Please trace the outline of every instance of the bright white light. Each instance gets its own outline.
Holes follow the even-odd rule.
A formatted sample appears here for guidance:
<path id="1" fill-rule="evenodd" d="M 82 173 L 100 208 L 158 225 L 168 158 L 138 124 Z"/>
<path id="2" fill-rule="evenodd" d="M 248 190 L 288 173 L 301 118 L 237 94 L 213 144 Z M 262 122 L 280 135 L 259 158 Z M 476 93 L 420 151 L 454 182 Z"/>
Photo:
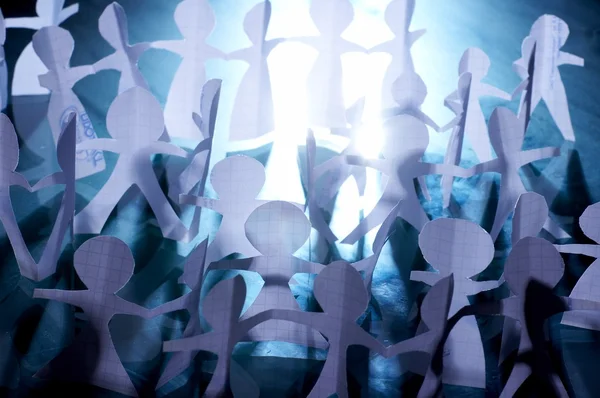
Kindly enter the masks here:
<path id="1" fill-rule="evenodd" d="M 384 136 L 380 123 L 373 122 L 371 123 L 367 123 L 362 126 L 357 133 L 357 146 L 359 149 L 362 156 L 366 158 L 377 158 L 383 146 Z"/>

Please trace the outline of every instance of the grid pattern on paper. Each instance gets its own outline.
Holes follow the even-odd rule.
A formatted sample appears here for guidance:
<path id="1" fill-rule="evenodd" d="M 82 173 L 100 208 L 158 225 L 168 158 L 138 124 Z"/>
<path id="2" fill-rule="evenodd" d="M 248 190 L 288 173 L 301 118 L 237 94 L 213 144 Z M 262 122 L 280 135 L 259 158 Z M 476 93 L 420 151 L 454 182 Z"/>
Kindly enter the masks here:
<path id="1" fill-rule="evenodd" d="M 537 236 L 541 231 L 548 216 L 548 207 L 544 197 L 536 193 L 530 192 L 521 194 L 516 205 L 512 225 L 512 245 L 516 244 L 521 239 L 528 236 L 533 237 Z"/>
<path id="2" fill-rule="evenodd" d="M 111 3 L 105 10 L 100 17 L 99 22 L 99 31 L 103 38 L 118 52 L 126 50 L 128 46 L 128 28 L 127 19 L 123 8 L 117 3 Z"/>
<path id="3" fill-rule="evenodd" d="M 393 98 L 397 105 L 403 109 L 418 109 L 423 103 L 427 95 L 427 89 L 423 80 L 417 73 L 413 72 L 404 73 L 394 81 L 391 87 L 391 91 Z"/>
<path id="4" fill-rule="evenodd" d="M 593 204 L 588 206 L 581 216 L 579 220 L 579 224 L 582 230 L 586 236 L 598 243 L 600 243 L 600 203 Z"/>
<path id="5" fill-rule="evenodd" d="M 449 276 L 438 281 L 429 291 L 425 297 L 421 306 L 421 318 L 430 331 L 442 331 L 445 326 L 449 310 L 449 305 L 452 298 L 452 291 L 450 291 L 450 282 L 452 275 Z"/>

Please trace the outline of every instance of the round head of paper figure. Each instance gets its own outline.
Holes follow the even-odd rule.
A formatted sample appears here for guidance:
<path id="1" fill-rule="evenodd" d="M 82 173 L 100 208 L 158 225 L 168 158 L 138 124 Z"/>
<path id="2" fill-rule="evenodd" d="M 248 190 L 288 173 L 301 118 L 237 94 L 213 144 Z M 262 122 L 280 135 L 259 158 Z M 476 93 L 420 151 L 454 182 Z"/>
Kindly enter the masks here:
<path id="1" fill-rule="evenodd" d="M 186 39 L 195 42 L 200 42 L 205 40 L 212 32 L 215 26 L 215 17 L 214 12 L 207 0 L 185 0 L 177 6 L 174 14 L 174 18 L 180 32 Z"/>
<path id="2" fill-rule="evenodd" d="M 246 15 L 244 21 L 244 30 L 249 39 L 254 45 L 262 43 L 265 39 L 270 21 L 272 8 L 270 0 L 266 0 L 254 6 Z M 263 28 L 261 30 L 257 27 Z"/>
<path id="3" fill-rule="evenodd" d="M 424 226 L 419 236 L 419 246 L 426 261 L 439 271 L 443 275 L 454 273 L 456 280 L 470 278 L 482 272 L 492 261 L 495 253 L 493 241 L 488 233 L 478 225 L 472 222 L 460 219 L 441 218 L 429 222 Z"/>
<path id="4" fill-rule="evenodd" d="M 311 225 L 305 214 L 297 207 L 287 202 L 279 201 L 273 201 L 262 205 L 255 209 L 248 219 L 245 225 L 245 229 L 246 235 L 251 244 L 264 256 L 291 256 L 304 245 L 310 235 Z"/>
<path id="5" fill-rule="evenodd" d="M 533 24 L 530 31 L 530 35 L 536 38 L 541 38 L 546 35 L 546 31 L 551 30 L 552 32 L 552 37 L 557 39 L 559 48 L 563 46 L 566 42 L 570 33 L 569 28 L 566 22 L 556 16 L 545 14 L 537 19 Z"/>
<path id="6" fill-rule="evenodd" d="M 107 129 L 111 137 L 123 143 L 122 150 L 136 150 L 158 140 L 164 131 L 164 122 L 163 111 L 159 103 L 151 93 L 140 87 L 134 87 L 119 95 L 112 103 L 107 113 Z"/>
<path id="7" fill-rule="evenodd" d="M 120 290 L 129 280 L 133 274 L 135 264 L 133 256 L 129 248 L 124 242 L 117 238 L 109 236 L 98 236 L 84 242 L 77 250 L 74 255 L 74 266 L 81 281 L 87 286 L 88 290 L 106 294 L 113 294 Z"/>
<path id="8" fill-rule="evenodd" d="M 353 322 L 361 316 L 367 308 L 369 300 L 368 294 L 365 287 L 364 281 L 358 272 L 348 263 L 344 261 L 335 261 L 324 268 L 317 276 L 314 283 L 314 293 L 315 297 L 325 313 L 339 315 L 344 320 L 348 320 Z"/>
<path id="9" fill-rule="evenodd" d="M 238 202 L 251 200 L 255 200 L 265 183 L 266 176 L 264 166 L 256 159 L 241 155 L 226 158 L 218 162 L 213 168 L 210 179 L 212 185 L 219 198 Z"/>
<path id="10" fill-rule="evenodd" d="M 520 195 L 515 207 L 514 215 L 512 225 L 512 233 L 511 240 L 513 245 L 519 240 L 525 237 L 537 236 L 543 228 L 548 215 L 548 207 L 544 197 L 534 192 L 527 192 Z"/>
<path id="11" fill-rule="evenodd" d="M 231 279 L 221 281 L 214 286 L 202 301 L 202 314 L 206 320 L 214 330 L 218 331 L 227 330 L 229 325 L 237 321 L 243 309 L 247 290 L 245 282 L 241 275 L 238 275 Z"/>
<path id="12" fill-rule="evenodd" d="M 582 230 L 586 236 L 598 243 L 600 243 L 600 203 L 589 205 L 579 218 L 579 224 Z"/>
<path id="13" fill-rule="evenodd" d="M 449 312 L 453 290 L 454 283 L 453 274 L 450 275 L 440 280 L 430 288 L 421 305 L 421 318 L 430 331 L 439 331 L 444 329 Z"/>
<path id="14" fill-rule="evenodd" d="M 68 31 L 62 28 L 55 26 L 49 26 L 41 29 L 35 33 L 32 39 L 32 44 L 36 53 L 48 70 L 53 71 L 62 68 L 69 68 L 70 60 L 74 50 L 74 39 Z"/>
<path id="15" fill-rule="evenodd" d="M 546 240 L 534 237 L 525 237 L 515 244 L 505 262 L 504 273 L 506 281 L 510 289 L 514 294 L 519 295 L 524 294 L 530 280 L 534 279 L 546 285 L 551 289 L 555 287 L 563 276 L 565 266 L 560 254 L 551 243 Z"/>
<path id="16" fill-rule="evenodd" d="M 415 7 L 415 0 L 392 0 L 388 5 L 385 11 L 385 21 L 391 31 L 397 36 L 406 34 L 413 16 Z M 400 23 L 399 17 L 404 16 L 404 23 Z"/>
<path id="17" fill-rule="evenodd" d="M 503 107 L 496 107 L 492 113 L 488 125 L 491 144 L 498 157 L 505 156 L 512 154 L 518 154 L 522 149 L 524 138 L 524 134 L 522 124 L 517 116 L 510 109 Z"/>
<path id="18" fill-rule="evenodd" d="M 340 35 L 346 30 L 351 23 L 354 17 L 354 12 L 353 5 L 347 0 L 312 0 L 310 7 L 310 14 L 314 24 L 320 32 L 328 32 L 334 35 Z"/>
<path id="19" fill-rule="evenodd" d="M 463 54 L 459 63 L 459 76 L 466 72 L 470 72 L 475 79 L 480 80 L 487 75 L 491 64 L 490 59 L 484 51 L 475 47 L 467 49 Z"/>
<path id="20" fill-rule="evenodd" d="M 60 23 L 59 16 L 60 18 L 60 13 L 63 9 L 65 1 L 63 0 L 37 0 L 36 5 L 36 14 L 42 19 L 46 20 L 46 26 L 54 26 Z"/>
<path id="21" fill-rule="evenodd" d="M 400 115 L 389 119 L 384 126 L 385 130 L 385 144 L 382 148 L 382 152 L 385 158 L 389 160 L 400 159 L 410 161 L 414 159 L 420 159 L 425 152 L 429 143 L 429 135 L 427 127 L 424 123 L 412 116 L 408 115 Z"/>
<path id="22" fill-rule="evenodd" d="M 19 149 L 17 136 L 13 125 L 9 118 L 4 113 L 0 113 L 0 166 L 4 172 L 12 172 L 16 170 L 19 160 Z"/>
<path id="23" fill-rule="evenodd" d="M 102 37 L 114 48 L 120 48 L 129 42 L 128 35 L 127 20 L 125 12 L 121 5 L 115 2 L 109 4 L 99 18 L 99 31 Z"/>
<path id="24" fill-rule="evenodd" d="M 419 108 L 424 102 L 427 95 L 427 88 L 424 82 L 420 76 L 413 72 L 405 72 L 393 82 L 391 89 L 393 99 L 401 109 L 412 108 Z"/>

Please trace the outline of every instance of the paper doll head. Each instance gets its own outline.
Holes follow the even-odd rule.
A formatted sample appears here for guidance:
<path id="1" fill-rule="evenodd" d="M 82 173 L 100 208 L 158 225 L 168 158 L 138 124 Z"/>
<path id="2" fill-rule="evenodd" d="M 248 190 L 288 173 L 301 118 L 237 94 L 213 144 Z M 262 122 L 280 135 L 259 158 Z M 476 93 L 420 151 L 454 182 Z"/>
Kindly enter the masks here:
<path id="1" fill-rule="evenodd" d="M 183 0 L 177 7 L 174 14 L 174 18 L 180 32 L 186 39 L 196 42 L 205 40 L 212 32 L 215 26 L 215 17 L 214 12 L 207 0 Z"/>
<path id="2" fill-rule="evenodd" d="M 441 279 L 430 288 L 421 305 L 420 311 L 421 313 L 421 318 L 430 331 L 443 331 L 449 313 L 454 284 L 453 273 L 448 276 Z"/>
<path id="3" fill-rule="evenodd" d="M 60 14 L 63 9 L 64 5 L 64 0 L 37 0 L 36 5 L 36 12 L 39 17 L 47 20 L 48 26 L 54 25 L 58 25 L 60 21 L 59 18 Z"/>
<path id="4" fill-rule="evenodd" d="M 258 160 L 245 156 L 239 155 L 226 158 L 218 162 L 213 168 L 210 179 L 212 186 L 220 199 L 228 198 L 232 200 L 254 200 L 260 192 L 265 183 L 266 176 L 264 167 Z"/>
<path id="5" fill-rule="evenodd" d="M 99 31 L 102 37 L 115 49 L 121 48 L 129 43 L 128 36 L 127 18 L 124 10 L 120 4 L 114 2 L 108 5 L 99 18 Z"/>
<path id="6" fill-rule="evenodd" d="M 579 218 L 579 224 L 582 230 L 586 236 L 598 243 L 600 243 L 600 203 L 589 205 Z"/>
<path id="7" fill-rule="evenodd" d="M 424 102 L 427 95 L 427 88 L 423 80 L 417 73 L 411 72 L 405 72 L 393 82 L 391 89 L 393 99 L 397 103 L 400 108 L 419 108 Z"/>
<path id="8" fill-rule="evenodd" d="M 504 273 L 506 281 L 511 291 L 517 295 L 523 294 L 530 280 L 534 279 L 546 285 L 550 288 L 554 288 L 563 276 L 565 266 L 561 256 L 551 243 L 546 240 L 534 237 L 525 237 L 515 244 L 506 260 L 504 268 Z"/>
<path id="9" fill-rule="evenodd" d="M 516 203 L 512 226 L 512 240 L 513 245 L 521 238 L 529 236 L 537 236 L 543 228 L 548 215 L 548 207 L 544 197 L 534 192 L 522 193 Z"/>
<path id="10" fill-rule="evenodd" d="M 415 5 L 415 0 L 392 0 L 388 5 L 385 11 L 385 21 L 392 33 L 398 36 L 407 32 L 414 13 Z"/>
<path id="11" fill-rule="evenodd" d="M 515 154 L 521 151 L 524 139 L 524 134 L 521 123 L 516 115 L 509 109 L 505 107 L 497 107 L 493 111 L 489 121 L 489 135 L 492 146 L 498 157 L 502 155 Z"/>
<path id="12" fill-rule="evenodd" d="M 237 323 L 244 306 L 246 295 L 246 285 L 242 275 L 238 275 L 231 279 L 221 281 L 215 286 L 211 290 L 204 299 L 202 303 L 202 314 L 214 331 L 227 330 L 229 325 Z"/>
<path id="13" fill-rule="evenodd" d="M 262 205 L 255 209 L 249 217 L 245 225 L 245 229 L 246 235 L 251 244 L 262 254 L 266 256 L 291 256 L 304 245 L 310 235 L 311 225 L 305 214 L 295 206 L 287 202 L 279 201 L 273 201 Z"/>
<path id="14" fill-rule="evenodd" d="M 0 159 L 2 170 L 11 172 L 16 170 L 19 160 L 19 149 L 17 136 L 13 125 L 9 118 L 3 112 L 0 116 Z"/>
<path id="15" fill-rule="evenodd" d="M 354 17 L 354 9 L 352 4 L 347 0 L 312 0 L 310 7 L 310 14 L 314 24 L 320 32 L 329 32 L 334 35 L 340 35 L 346 30 L 351 23 Z"/>
<path id="16" fill-rule="evenodd" d="M 265 1 L 257 4 L 246 14 L 244 21 L 244 30 L 249 39 L 254 45 L 262 42 L 265 40 L 271 16 L 272 7 L 270 0 Z M 262 30 L 255 28 L 258 26 L 262 26 Z"/>
<path id="17" fill-rule="evenodd" d="M 189 287 L 193 289 L 202 281 L 202 274 L 206 257 L 208 239 L 204 239 L 190 254 L 184 264 L 184 271 L 178 280 L 179 283 L 185 283 Z"/>
<path id="18" fill-rule="evenodd" d="M 164 131 L 164 122 L 163 111 L 159 103 L 151 93 L 140 87 L 133 87 L 116 97 L 109 109 L 107 113 L 107 129 L 111 137 L 123 142 L 123 148 L 138 148 L 149 144 L 158 140 Z"/>
<path id="19" fill-rule="evenodd" d="M 365 288 L 364 282 L 358 271 L 345 261 L 335 261 L 324 268 L 317 276 L 314 283 L 314 293 L 315 297 L 325 313 L 338 316 L 345 320 L 349 320 L 354 321 L 360 317 L 367 308 L 369 301 L 369 297 Z"/>
<path id="20" fill-rule="evenodd" d="M 423 156 L 429 143 L 429 134 L 426 125 L 419 120 L 409 115 L 401 115 L 389 119 L 385 124 L 385 130 L 386 137 L 385 144 L 382 148 L 382 153 L 386 159 L 395 159 L 399 158 L 403 159 L 415 157 L 419 159 Z"/>
<path id="21" fill-rule="evenodd" d="M 109 236 L 97 236 L 83 243 L 77 250 L 74 255 L 74 266 L 80 278 L 90 291 L 94 291 L 105 294 L 113 294 L 120 290 L 129 280 L 133 274 L 134 268 L 134 260 L 130 249 L 124 242 L 117 238 Z"/>
<path id="22" fill-rule="evenodd" d="M 419 236 L 419 246 L 426 261 L 439 271 L 443 276 L 453 272 L 457 278 L 470 278 L 482 272 L 491 262 L 495 253 L 493 241 L 488 233 L 480 226 L 472 222 L 460 219 L 441 218 L 429 222 L 424 226 Z"/>
<path id="23" fill-rule="evenodd" d="M 467 49 L 463 54 L 459 63 L 459 76 L 466 72 L 470 72 L 476 80 L 481 80 L 485 76 L 486 76 L 491 65 L 490 60 L 486 53 L 482 50 L 476 47 L 472 47 Z"/>
<path id="24" fill-rule="evenodd" d="M 53 71 L 62 68 L 68 68 L 74 49 L 74 39 L 68 31 L 62 28 L 55 26 L 49 26 L 41 29 L 35 33 L 32 39 L 32 44 L 36 53 L 48 70 Z"/>
<path id="25" fill-rule="evenodd" d="M 546 14 L 538 18 L 533 24 L 530 31 L 530 36 L 538 38 L 545 36 L 547 31 L 552 31 L 552 38 L 558 39 L 558 46 L 562 47 L 565 43 L 570 33 L 569 28 L 565 21 L 553 15 Z"/>

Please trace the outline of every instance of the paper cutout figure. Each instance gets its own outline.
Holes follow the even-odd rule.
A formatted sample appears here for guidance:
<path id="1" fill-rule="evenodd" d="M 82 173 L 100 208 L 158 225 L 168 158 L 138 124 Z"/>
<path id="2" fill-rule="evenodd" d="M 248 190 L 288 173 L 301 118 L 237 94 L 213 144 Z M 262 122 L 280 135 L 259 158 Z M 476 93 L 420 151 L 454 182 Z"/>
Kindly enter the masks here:
<path id="1" fill-rule="evenodd" d="M 451 273 L 455 275 L 453 296 L 449 315 L 453 315 L 462 307 L 469 304 L 467 296 L 497 288 L 503 281 L 475 281 L 470 279 L 484 270 L 492 262 L 494 255 L 493 241 L 485 230 L 478 225 L 463 219 L 435 219 L 425 225 L 419 236 L 419 245 L 426 261 L 438 270 L 438 273 L 426 271 L 411 271 L 411 280 L 420 281 L 432 286 L 439 280 Z M 451 333 L 445 347 L 448 353 L 444 360 L 443 383 L 448 384 L 481 388 L 485 388 L 485 361 L 480 332 L 474 317 L 468 317 L 458 323 Z"/>
<path id="2" fill-rule="evenodd" d="M 232 52 L 227 56 L 229 60 L 241 60 L 247 62 L 249 66 L 238 88 L 231 117 L 230 128 L 230 141 L 253 139 L 260 137 L 274 130 L 275 126 L 273 112 L 273 101 L 269 69 L 267 59 L 270 54 L 284 39 L 265 40 L 271 16 L 271 2 L 267 0 L 253 7 L 247 14 L 244 21 L 244 30 L 253 46 Z"/>
<path id="3" fill-rule="evenodd" d="M 366 49 L 359 45 L 344 39 L 340 36 L 352 22 L 354 15 L 354 9 L 349 0 L 311 0 L 310 14 L 314 24 L 320 33 L 318 36 L 292 38 L 287 41 L 298 41 L 313 47 L 319 54 L 312 68 L 307 77 L 307 97 L 308 125 L 326 128 L 345 128 L 346 124 L 343 90 L 343 76 L 341 56 L 349 52 L 366 52 Z"/>
<path id="4" fill-rule="evenodd" d="M 245 384 L 243 389 L 234 382 L 230 383 L 229 378 L 233 379 L 236 375 L 243 376 L 248 380 L 244 370 L 231 359 L 232 352 L 236 344 L 248 330 L 268 318 L 267 314 L 260 314 L 255 317 L 244 320 L 239 319 L 246 297 L 246 285 L 242 276 L 238 275 L 236 277 L 218 283 L 203 300 L 202 307 L 203 316 L 211 326 L 212 331 L 176 340 L 167 341 L 163 342 L 163 351 L 168 352 L 183 353 L 188 356 L 192 356 L 191 352 L 196 352 L 200 350 L 214 352 L 218 357 L 218 362 L 210 382 L 205 392 L 205 396 L 210 397 L 225 396 L 229 386 L 232 390 L 234 396 L 253 397 L 258 397 L 260 392 L 257 386 Z M 241 393 L 236 394 L 236 386 Z"/>
<path id="5" fill-rule="evenodd" d="M 525 132 L 521 129 L 521 123 L 517 116 L 507 108 L 498 107 L 493 112 L 490 118 L 489 125 L 490 136 L 493 147 L 497 155 L 495 159 L 475 166 L 468 170 L 468 173 L 479 174 L 485 172 L 495 172 L 500 173 L 502 178 L 500 188 L 498 204 L 494 221 L 490 234 L 493 240 L 497 238 L 501 231 L 506 220 L 513 210 L 518 199 L 521 194 L 527 192 L 519 174 L 519 168 L 525 165 L 535 161 L 560 155 L 560 148 L 554 147 L 537 148 L 525 151 L 521 149 L 523 144 Z"/>
<path id="6" fill-rule="evenodd" d="M 570 244 L 566 245 L 556 245 L 556 248 L 562 253 L 568 253 L 585 255 L 596 259 L 585 271 L 578 280 L 571 292 L 570 297 L 574 299 L 583 299 L 598 302 L 600 302 L 600 293 L 597 286 L 600 280 L 600 246 L 592 244 Z M 581 229 L 587 237 L 600 244 L 600 235 L 598 227 L 600 216 L 600 203 L 589 205 L 579 219 L 579 224 Z M 562 324 L 593 330 L 600 330 L 600 323 L 598 320 L 598 313 L 582 311 L 572 312 L 563 314 Z"/>
<path id="7" fill-rule="evenodd" d="M 134 260 L 130 250 L 125 243 L 115 237 L 99 236 L 88 240 L 79 247 L 74 256 L 74 266 L 77 273 L 88 289 L 79 291 L 71 291 L 55 289 L 35 289 L 32 297 L 53 300 L 77 306 L 83 309 L 89 320 L 87 327 L 78 334 L 74 342 L 37 373 L 36 377 L 68 381 L 83 381 L 113 391 L 127 395 L 137 397 L 137 392 L 118 356 L 110 335 L 109 322 L 115 314 L 124 314 L 140 316 L 148 319 L 154 316 L 160 315 L 160 311 L 150 310 L 121 298 L 116 294 L 129 280 L 133 274 Z"/>
<path id="8" fill-rule="evenodd" d="M 46 74 L 48 70 L 46 63 L 41 60 L 34 50 L 32 43 L 29 43 L 20 55 L 15 66 L 11 92 L 13 96 L 38 95 L 44 95 L 50 93 L 47 89 L 40 85 L 38 81 L 38 76 Z M 5 20 L 6 28 L 22 28 L 36 30 L 40 30 L 45 27 L 58 26 L 79 11 L 79 4 L 75 3 L 63 9 L 65 0 L 37 0 L 36 5 L 36 9 L 37 17 L 8 18 Z"/>
<path id="9" fill-rule="evenodd" d="M 512 224 L 511 242 L 513 246 L 519 240 L 527 236 L 537 236 L 543 228 L 558 239 L 570 236 L 549 216 L 548 206 L 543 196 L 533 192 L 527 192 L 520 195 L 515 207 Z"/>
<path id="10" fill-rule="evenodd" d="M 15 171 L 19 161 L 19 149 L 17 136 L 13 126 L 9 118 L 4 114 L 0 114 L 0 221 L 8 237 L 16 258 L 20 271 L 23 276 L 31 279 L 35 279 L 35 275 L 36 265 L 25 243 L 17 221 L 14 212 L 10 196 L 10 186 L 20 186 L 30 191 L 32 190 L 27 180 L 20 174 Z"/>
<path id="11" fill-rule="evenodd" d="M 348 164 L 361 165 L 374 168 L 389 176 L 389 180 L 379 201 L 369 215 L 363 219 L 360 223 L 341 243 L 353 244 L 382 221 L 396 204 L 401 203 L 397 215 L 405 220 L 419 231 L 429 220 L 420 203 L 414 188 L 413 179 L 423 175 L 434 174 L 452 174 L 458 176 L 466 176 L 466 170 L 452 165 L 422 163 L 421 159 L 424 154 L 429 142 L 429 136 L 425 125 L 413 116 L 401 115 L 390 119 L 384 125 L 388 137 L 382 151 L 385 159 L 364 159 L 354 156 L 347 156 Z"/>
<path id="12" fill-rule="evenodd" d="M 147 83 L 138 68 L 138 62 L 140 57 L 146 50 L 150 48 L 150 43 L 138 43 L 134 45 L 129 44 L 127 17 L 124 10 L 120 4 L 113 2 L 106 7 L 99 19 L 99 30 L 101 35 L 116 51 L 97 62 L 93 65 L 95 72 L 106 70 L 118 70 L 121 74 L 119 82 L 118 95 L 131 88 L 138 86 L 143 88 L 149 90 Z"/>
<path id="13" fill-rule="evenodd" d="M 335 261 L 324 268 L 317 276 L 314 283 L 314 293 L 317 300 L 324 312 L 320 313 L 277 309 L 269 310 L 268 314 L 274 319 L 291 321 L 297 324 L 302 324 L 317 330 L 328 338 L 329 346 L 327 357 L 319 378 L 308 396 L 310 398 L 326 398 L 335 393 L 340 398 L 348 398 L 346 367 L 346 358 L 347 350 L 350 345 L 362 345 L 382 355 L 386 355 L 386 350 L 382 344 L 359 326 L 356 322 L 367 308 L 369 300 L 363 281 L 359 273 L 346 262 L 342 261 Z"/>
<path id="14" fill-rule="evenodd" d="M 217 212 L 223 216 L 218 230 L 208 249 L 207 263 L 220 260 L 233 253 L 239 253 L 248 257 L 253 257 L 260 254 L 247 238 L 244 228 L 246 221 L 255 209 L 268 202 L 256 199 L 264 184 L 266 177 L 264 166 L 255 159 L 244 156 L 232 156 L 222 160 L 213 167 L 210 179 L 212 185 L 219 199 L 214 199 L 189 195 L 180 195 L 180 204 L 192 205 L 210 209 Z"/>
<path id="15" fill-rule="evenodd" d="M 256 257 L 237 260 L 224 260 L 210 264 L 207 270 L 238 270 L 258 272 L 264 280 L 264 285 L 255 300 L 241 318 L 246 319 L 263 311 L 275 308 L 292 309 L 299 309 L 298 303 L 295 299 L 289 286 L 289 282 L 296 273 L 318 273 L 325 265 L 302 260 L 292 255 L 309 239 L 311 226 L 303 211 L 290 203 L 278 201 L 272 201 L 257 207 L 249 217 L 245 227 L 246 235 L 251 244 L 262 254 Z M 268 321 L 249 331 L 244 340 L 261 341 L 275 340 L 325 349 L 328 344 L 321 335 L 304 326 L 282 321 Z"/>
<path id="16" fill-rule="evenodd" d="M 411 53 L 411 47 L 416 41 L 426 33 L 425 29 L 418 30 L 413 32 L 409 31 L 410 25 L 414 12 L 415 4 L 415 0 L 393 0 L 388 5 L 385 12 L 385 19 L 388 27 L 394 33 L 395 37 L 370 49 L 369 53 L 383 52 L 388 53 L 391 57 L 391 61 L 384 76 L 382 84 L 382 92 L 381 109 L 393 108 L 397 106 L 397 101 L 389 90 L 392 87 L 399 76 L 413 74 L 415 71 Z"/>
<path id="17" fill-rule="evenodd" d="M 70 113 L 75 112 L 79 121 L 77 133 L 77 142 L 80 143 L 97 137 L 88 114 L 72 89 L 76 82 L 89 75 L 94 73 L 93 66 L 69 67 L 71 56 L 74 50 L 74 41 L 69 32 L 56 26 L 41 28 L 33 37 L 33 47 L 44 64 L 51 71 L 38 77 L 40 85 L 51 90 L 47 116 L 55 142 L 57 142 L 60 134 L 64 128 Z M 104 170 L 106 166 L 103 154 L 100 150 L 77 150 L 76 178 L 78 179 L 86 177 Z"/>
<path id="18" fill-rule="evenodd" d="M 6 107 L 8 103 L 8 70 L 6 61 L 5 56 L 4 46 L 6 39 L 6 27 L 4 17 L 0 9 L 0 111 L 3 111 Z"/>
<path id="19" fill-rule="evenodd" d="M 528 113 L 528 118 L 543 98 L 549 111 L 565 140 L 576 141 L 570 117 L 565 89 L 558 69 L 560 65 L 584 66 L 584 59 L 574 55 L 559 50 L 565 43 L 569 35 L 569 29 L 566 23 L 558 17 L 551 15 L 543 15 L 534 22 L 529 34 L 522 43 L 522 57 L 513 63 L 513 68 L 525 83 L 531 77 L 531 102 Z M 534 58 L 533 77 L 529 66 L 532 56 Z M 524 89 L 523 83 L 514 94 Z"/>
<path id="20" fill-rule="evenodd" d="M 158 141 L 164 129 L 164 121 L 161 106 L 152 94 L 140 87 L 134 87 L 121 94 L 114 101 L 107 112 L 107 129 L 113 138 L 96 139 L 79 143 L 78 150 L 87 150 L 96 149 L 118 153 L 119 157 L 109 179 L 87 206 L 75 216 L 75 232 L 81 234 L 99 234 L 112 211 L 126 191 L 133 185 L 137 185 L 152 209 L 164 237 L 170 239 L 186 241 L 190 239 L 187 229 L 168 202 L 159 185 L 153 170 L 150 155 L 159 153 L 186 158 L 188 155 L 186 151 L 172 144 Z"/>
<path id="21" fill-rule="evenodd" d="M 185 0 L 178 4 L 174 15 L 175 21 L 184 39 L 180 40 L 159 41 L 151 43 L 151 48 L 164 49 L 176 53 L 183 58 L 171 85 L 164 110 L 166 127 L 172 137 L 193 140 L 198 140 L 202 139 L 192 118 L 192 114 L 200 109 L 201 90 L 206 80 L 205 63 L 210 59 L 226 57 L 221 51 L 206 44 L 205 40 L 210 36 L 215 24 L 214 13 L 207 0 Z"/>

